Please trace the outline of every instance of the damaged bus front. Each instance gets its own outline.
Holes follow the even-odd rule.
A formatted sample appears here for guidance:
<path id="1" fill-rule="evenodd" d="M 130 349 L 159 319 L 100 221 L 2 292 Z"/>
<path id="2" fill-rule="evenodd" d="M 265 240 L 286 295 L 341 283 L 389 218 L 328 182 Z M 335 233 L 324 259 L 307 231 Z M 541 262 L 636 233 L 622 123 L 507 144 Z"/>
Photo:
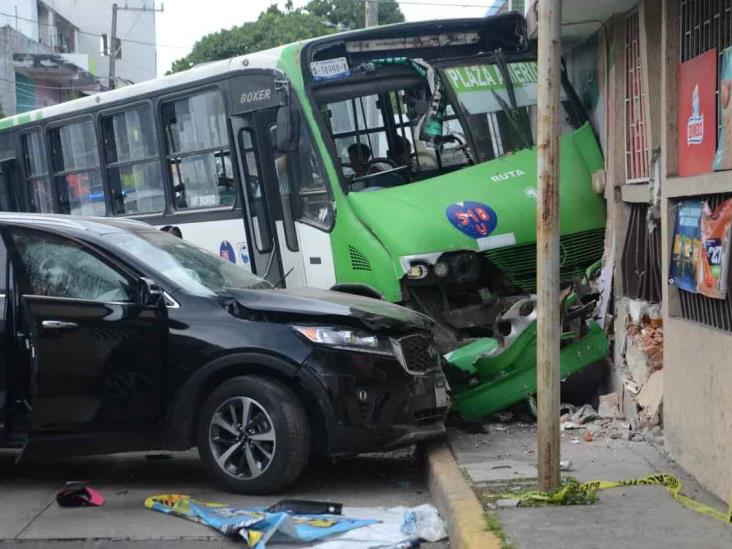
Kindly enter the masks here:
<path id="1" fill-rule="evenodd" d="M 493 336 L 499 318 L 518 298 L 536 292 L 535 218 L 536 206 L 536 60 L 534 46 L 526 39 L 524 18 L 510 14 L 486 19 L 391 26 L 319 40 L 306 46 L 301 55 L 306 87 L 339 182 L 332 188 L 338 216 L 331 235 L 337 285 L 410 305 L 437 319 L 456 341 L 467 336 Z M 592 175 L 604 165 L 593 130 L 565 77 L 562 93 L 563 118 L 561 144 L 561 280 L 567 285 L 602 256 L 605 218 L 604 200 L 592 190 Z"/>
<path id="2" fill-rule="evenodd" d="M 526 35 L 525 20 L 516 13 L 478 20 L 461 20 L 389 26 L 322 39 L 304 46 L 301 55 L 304 88 L 334 171 L 331 193 L 338 212 L 330 231 L 336 287 L 403 303 L 426 313 L 439 322 L 442 349 L 449 350 L 469 338 L 490 337 L 495 344 L 487 354 L 479 350 L 467 368 L 456 368 L 452 383 L 466 390 L 487 383 L 500 392 L 526 396 L 527 388 L 502 379 L 510 364 L 503 364 L 497 376 L 478 376 L 480 361 L 500 356 L 531 323 L 536 282 L 536 52 Z M 604 167 L 596 136 L 568 80 L 563 74 L 561 142 L 561 282 L 567 288 L 603 256 L 605 208 L 604 199 L 593 191 L 593 174 Z M 565 334 L 565 342 L 583 341 L 592 348 L 572 366 L 572 372 L 598 359 L 608 350 L 604 334 L 598 335 L 584 301 L 572 305 L 584 315 L 574 334 Z M 520 342 L 523 349 L 534 346 L 530 329 Z M 517 361 L 531 369 L 536 361 L 530 357 Z"/>

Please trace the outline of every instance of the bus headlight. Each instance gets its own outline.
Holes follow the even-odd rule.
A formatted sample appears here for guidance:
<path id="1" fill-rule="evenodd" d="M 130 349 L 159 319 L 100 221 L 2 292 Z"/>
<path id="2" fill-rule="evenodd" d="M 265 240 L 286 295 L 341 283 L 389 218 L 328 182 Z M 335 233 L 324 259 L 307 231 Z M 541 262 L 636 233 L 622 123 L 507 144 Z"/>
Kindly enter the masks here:
<path id="1" fill-rule="evenodd" d="M 429 268 L 425 265 L 420 263 L 416 263 L 411 265 L 407 273 L 408 278 L 413 279 L 423 279 L 427 277 L 429 273 Z"/>
<path id="2" fill-rule="evenodd" d="M 449 266 L 447 262 L 443 261 L 438 261 L 434 267 L 434 271 L 435 275 L 441 278 L 446 278 L 449 274 Z"/>

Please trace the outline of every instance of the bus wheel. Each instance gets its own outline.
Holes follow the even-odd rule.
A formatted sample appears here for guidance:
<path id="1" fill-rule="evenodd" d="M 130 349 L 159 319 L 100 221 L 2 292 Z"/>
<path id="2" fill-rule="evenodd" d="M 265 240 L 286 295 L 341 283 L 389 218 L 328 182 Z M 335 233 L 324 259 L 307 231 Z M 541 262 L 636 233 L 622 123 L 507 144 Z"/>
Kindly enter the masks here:
<path id="1" fill-rule="evenodd" d="M 295 481 L 302 472 L 308 460 L 310 444 L 310 431 L 305 411 L 296 396 L 285 385 L 273 380 L 256 376 L 244 376 L 230 379 L 222 383 L 205 399 L 198 422 L 197 443 L 200 458 L 208 475 L 226 491 L 245 494 L 263 494 L 276 492 Z"/>

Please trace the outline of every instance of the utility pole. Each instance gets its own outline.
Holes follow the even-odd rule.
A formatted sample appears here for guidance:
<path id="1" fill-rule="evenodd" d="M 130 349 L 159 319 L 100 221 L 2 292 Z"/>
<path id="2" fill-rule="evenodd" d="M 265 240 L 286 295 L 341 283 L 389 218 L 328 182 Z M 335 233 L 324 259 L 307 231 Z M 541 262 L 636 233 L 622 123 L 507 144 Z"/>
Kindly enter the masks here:
<path id="1" fill-rule="evenodd" d="M 538 0 L 538 40 L 537 125 L 537 162 L 538 184 L 537 225 L 537 411 L 538 428 L 537 442 L 539 489 L 545 491 L 556 489 L 560 482 L 560 337 L 559 252 L 559 95 L 561 82 L 560 65 L 561 50 L 560 46 L 561 0 Z"/>
<path id="2" fill-rule="evenodd" d="M 149 11 L 162 13 L 164 10 L 164 6 L 162 3 L 159 9 L 154 7 L 148 9 L 143 1 L 143 7 L 130 7 L 126 5 L 120 8 L 115 2 L 112 6 L 112 24 L 110 38 L 110 42 L 107 49 L 110 57 L 109 66 L 109 87 L 113 90 L 116 86 L 116 76 L 115 72 L 116 66 L 116 57 L 121 47 L 121 40 L 119 48 L 116 44 L 117 40 L 117 11 Z"/>
<path id="3" fill-rule="evenodd" d="M 369 27 L 378 26 L 378 2 L 373 0 L 365 0 L 365 27 Z"/>
<path id="4" fill-rule="evenodd" d="M 109 60 L 109 71 L 108 86 L 113 90 L 116 86 L 115 65 L 118 49 L 116 44 L 117 24 L 117 17 L 118 7 L 116 3 L 113 3 L 112 8 L 112 22 L 110 38 L 110 43 L 108 44 Z"/>

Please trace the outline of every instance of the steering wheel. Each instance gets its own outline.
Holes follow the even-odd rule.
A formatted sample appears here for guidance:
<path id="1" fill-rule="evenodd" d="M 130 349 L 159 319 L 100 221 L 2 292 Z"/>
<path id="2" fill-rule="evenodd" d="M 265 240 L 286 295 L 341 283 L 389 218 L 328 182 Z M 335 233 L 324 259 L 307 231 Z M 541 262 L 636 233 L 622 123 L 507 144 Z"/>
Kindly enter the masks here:
<path id="1" fill-rule="evenodd" d="M 440 137 L 438 143 L 438 151 L 440 155 L 446 150 L 444 146 L 447 143 L 455 143 L 458 145 L 447 150 L 453 152 L 462 151 L 465 155 L 468 164 L 472 164 L 472 159 L 468 151 L 468 146 L 467 141 L 464 137 L 457 134 L 448 134 Z"/>
<path id="2" fill-rule="evenodd" d="M 371 159 L 368 164 L 369 169 L 372 166 L 379 164 L 386 164 L 390 166 L 390 170 L 398 167 L 397 163 L 391 159 L 386 157 L 377 157 Z"/>

